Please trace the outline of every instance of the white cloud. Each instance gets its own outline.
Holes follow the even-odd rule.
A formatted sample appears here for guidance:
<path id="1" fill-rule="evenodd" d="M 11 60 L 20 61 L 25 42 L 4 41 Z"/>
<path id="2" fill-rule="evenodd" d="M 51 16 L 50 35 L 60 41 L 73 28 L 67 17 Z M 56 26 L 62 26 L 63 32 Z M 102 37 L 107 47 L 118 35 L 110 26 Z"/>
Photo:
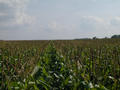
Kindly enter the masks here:
<path id="1" fill-rule="evenodd" d="M 8 14 L 4 13 L 1 13 L 0 11 L 0 16 L 6 16 Z"/>
<path id="2" fill-rule="evenodd" d="M 0 0 L 0 6 L 1 4 L 0 11 L 1 9 L 0 14 L 0 19 L 6 19 L 6 22 L 3 21 L 5 20 L 0 21 L 0 24 L 1 22 L 3 27 L 4 25 L 3 24 L 7 25 L 7 26 L 11 25 L 9 26 L 14 25 L 12 26 L 17 25 L 31 24 L 34 23 L 35 19 L 35 17 L 28 15 L 25 11 L 26 7 L 30 0 Z M 7 28 L 9 28 L 8 26 Z"/>
<path id="3" fill-rule="evenodd" d="M 48 24 L 48 28 L 51 28 L 49 29 L 54 30 L 58 28 L 58 24 L 54 21 L 55 22 L 52 22 Z"/>
<path id="4" fill-rule="evenodd" d="M 35 20 L 35 18 L 24 13 L 25 12 L 21 13 L 23 12 L 20 12 L 16 13 L 16 23 L 19 24 L 33 24 L 33 23 Z"/>
<path id="5" fill-rule="evenodd" d="M 81 16 L 80 23 L 80 27 L 79 27 L 83 34 L 83 32 L 97 32 L 102 28 L 106 28 L 107 22 L 104 22 L 106 21 L 102 18 L 94 16 L 83 16 L 82 18 Z"/>
<path id="6" fill-rule="evenodd" d="M 120 33 L 119 28 L 120 30 L 120 17 L 105 18 L 94 16 L 84 16 L 82 17 L 81 18 L 80 23 L 80 27 L 79 27 L 81 31 L 81 33 L 84 33 L 82 34 L 88 33 L 90 35 L 95 35 L 99 37 L 106 36 L 111 36 L 111 35 L 116 33 Z"/>
<path id="7" fill-rule="evenodd" d="M 108 37 L 112 35 L 112 34 L 119 33 L 120 33 L 119 28 L 120 30 L 120 26 L 115 26 L 111 24 L 111 21 L 114 19 L 118 21 L 120 21 L 120 18 L 119 17 L 115 17 L 109 18 L 110 17 L 104 18 L 106 17 L 92 16 L 80 16 L 78 17 L 74 18 L 76 17 L 62 19 L 60 20 L 53 20 L 52 22 L 52 20 L 48 22 L 46 22 L 46 26 L 45 24 L 43 29 L 47 32 L 48 31 L 50 33 L 54 33 L 54 35 L 62 35 L 67 37 L 67 35 L 73 37 L 91 37 L 95 36 L 99 37 L 108 36 Z M 44 28 L 46 27 L 47 29 Z"/>
<path id="8" fill-rule="evenodd" d="M 21 9 L 19 8 L 23 9 L 24 6 L 25 8 L 26 4 L 31 0 L 0 0 L 0 3 L 5 3 L 11 6 L 12 7 L 19 9 L 17 8 Z"/>
<path id="9" fill-rule="evenodd" d="M 85 20 L 86 20 L 90 23 L 104 23 L 104 19 L 99 17 L 93 16 L 83 16 L 82 19 Z"/>
<path id="10" fill-rule="evenodd" d="M 113 17 L 119 15 L 117 12 L 114 12 L 114 14 L 107 14 L 105 13 L 109 12 L 113 13 L 110 11 L 109 10 L 113 4 L 108 5 L 109 9 L 104 6 L 105 3 L 102 0 L 103 4 L 98 2 L 102 2 L 98 0 L 73 0 L 68 3 L 68 0 L 64 2 L 64 0 L 58 2 L 57 0 L 54 4 L 51 0 L 52 3 L 49 3 L 49 1 L 46 2 L 39 0 L 31 2 L 29 1 L 31 0 L 0 0 L 0 34 L 2 34 L 2 36 L 0 35 L 2 37 L 8 36 L 12 37 L 14 35 L 11 33 L 16 33 L 17 31 L 16 37 L 22 38 L 24 37 L 19 36 L 20 32 L 26 37 L 28 35 L 29 38 L 38 36 L 36 37 L 40 38 L 39 37 L 45 36 L 45 38 L 51 37 L 58 38 L 58 36 L 60 36 L 59 38 L 63 38 L 67 37 L 68 34 L 69 38 L 74 37 L 89 37 L 90 35 L 93 36 L 108 36 L 105 34 L 120 33 L 120 17 Z M 32 13 L 35 17 L 34 17 L 28 14 L 27 12 Z M 27 9 L 27 4 L 28 4 L 31 5 L 29 9 Z M 118 11 L 117 7 L 113 9 L 116 11 Z M 102 8 L 97 8 L 100 6 L 102 6 Z M 104 7 L 107 10 L 103 10 Z M 35 16 L 36 18 L 37 16 L 37 21 L 36 21 Z M 108 1 L 110 0 L 105 0 Z M 37 2 L 40 1 L 39 3 Z M 34 24 L 35 21 L 36 23 Z M 18 26 L 17 28 L 15 27 Z M 33 10 L 33 14 L 32 12 Z"/>
<path id="11" fill-rule="evenodd" d="M 111 23 L 112 26 L 120 26 L 120 17 L 118 16 L 113 18 L 112 18 L 110 23 Z"/>
<path id="12" fill-rule="evenodd" d="M 64 33 L 62 34 L 69 32 L 69 33 L 73 33 L 74 31 L 72 30 L 76 30 L 76 26 L 74 24 L 70 24 L 66 23 L 68 22 L 64 23 L 61 21 L 50 21 L 52 22 L 48 23 L 48 26 L 47 26 L 50 31 L 51 29 L 51 32 L 60 33 Z M 45 25 L 45 27 L 46 27 L 46 26 Z"/>

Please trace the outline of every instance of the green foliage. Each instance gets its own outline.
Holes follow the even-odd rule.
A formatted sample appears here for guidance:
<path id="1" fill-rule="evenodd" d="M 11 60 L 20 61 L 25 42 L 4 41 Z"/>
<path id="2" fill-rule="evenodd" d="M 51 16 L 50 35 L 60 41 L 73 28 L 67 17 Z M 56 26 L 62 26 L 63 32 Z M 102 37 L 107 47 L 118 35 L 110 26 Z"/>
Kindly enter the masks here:
<path id="1" fill-rule="evenodd" d="M 8 42 L 4 42 L 0 47 L 0 75 L 1 83 L 0 81 L 1 86 L 0 90 L 57 90 L 61 89 L 76 90 L 119 90 L 120 88 L 120 43 L 119 41 L 114 39 L 115 40 L 108 41 L 110 40 L 87 40 L 81 41 L 83 40 L 76 41 L 78 40 L 72 41 L 50 41 L 52 42 L 44 41 L 36 41 Z"/>
<path id="2" fill-rule="evenodd" d="M 114 35 L 110 38 L 120 38 L 120 35 Z"/>
<path id="3" fill-rule="evenodd" d="M 36 80 L 40 80 L 40 81 L 44 82 L 48 89 L 63 89 L 67 87 L 68 85 L 69 80 L 68 76 L 69 78 L 70 73 L 66 65 L 65 64 L 64 58 L 57 52 L 53 44 L 54 43 L 50 43 L 50 45 L 48 45 L 48 49 L 47 47 L 42 58 L 42 60 L 40 60 L 37 67 L 39 67 L 39 71 L 38 69 L 37 72 L 33 75 Z M 43 87 L 42 84 L 38 84 L 40 90 Z M 66 79 L 67 77 L 67 80 L 64 79 Z"/>

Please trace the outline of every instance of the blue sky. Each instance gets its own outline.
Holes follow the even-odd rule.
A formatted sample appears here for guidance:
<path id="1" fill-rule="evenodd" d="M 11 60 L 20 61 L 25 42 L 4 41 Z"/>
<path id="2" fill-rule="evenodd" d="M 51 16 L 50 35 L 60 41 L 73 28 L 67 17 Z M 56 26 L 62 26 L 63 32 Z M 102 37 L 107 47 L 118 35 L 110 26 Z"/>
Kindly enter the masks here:
<path id="1" fill-rule="evenodd" d="M 114 34 L 120 34 L 120 11 L 119 13 L 120 7 L 120 0 L 0 0 L 0 39 L 5 40 L 34 40 L 59 39 L 64 39 L 85 38 L 90 38 L 96 36 L 101 38 L 106 36 L 109 37 L 113 35 Z"/>

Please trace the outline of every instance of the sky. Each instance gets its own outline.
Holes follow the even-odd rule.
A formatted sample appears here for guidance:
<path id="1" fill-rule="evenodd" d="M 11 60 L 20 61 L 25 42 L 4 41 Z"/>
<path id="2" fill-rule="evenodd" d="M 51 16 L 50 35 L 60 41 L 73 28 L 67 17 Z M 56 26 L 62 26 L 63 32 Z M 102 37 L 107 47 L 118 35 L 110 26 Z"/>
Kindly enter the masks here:
<path id="1" fill-rule="evenodd" d="M 106 37 L 110 37 L 115 34 L 120 34 L 120 0 L 0 0 L 0 40 L 41 40 L 62 39 L 66 39 L 87 38 L 91 38 L 95 36 L 101 38 Z"/>

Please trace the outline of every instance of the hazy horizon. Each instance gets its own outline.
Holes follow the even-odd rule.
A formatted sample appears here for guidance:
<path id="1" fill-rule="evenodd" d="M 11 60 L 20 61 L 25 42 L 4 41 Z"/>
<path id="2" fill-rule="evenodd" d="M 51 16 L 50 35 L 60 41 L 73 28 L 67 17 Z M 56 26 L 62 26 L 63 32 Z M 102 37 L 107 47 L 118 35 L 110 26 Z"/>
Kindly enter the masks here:
<path id="1" fill-rule="evenodd" d="M 9 0 L 0 0 L 0 40 L 43 40 L 72 39 L 87 38 L 91 38 L 95 36 L 99 38 L 110 37 L 115 34 L 120 34 L 120 11 L 119 13 L 120 5 L 120 0 L 58 0 Z"/>

